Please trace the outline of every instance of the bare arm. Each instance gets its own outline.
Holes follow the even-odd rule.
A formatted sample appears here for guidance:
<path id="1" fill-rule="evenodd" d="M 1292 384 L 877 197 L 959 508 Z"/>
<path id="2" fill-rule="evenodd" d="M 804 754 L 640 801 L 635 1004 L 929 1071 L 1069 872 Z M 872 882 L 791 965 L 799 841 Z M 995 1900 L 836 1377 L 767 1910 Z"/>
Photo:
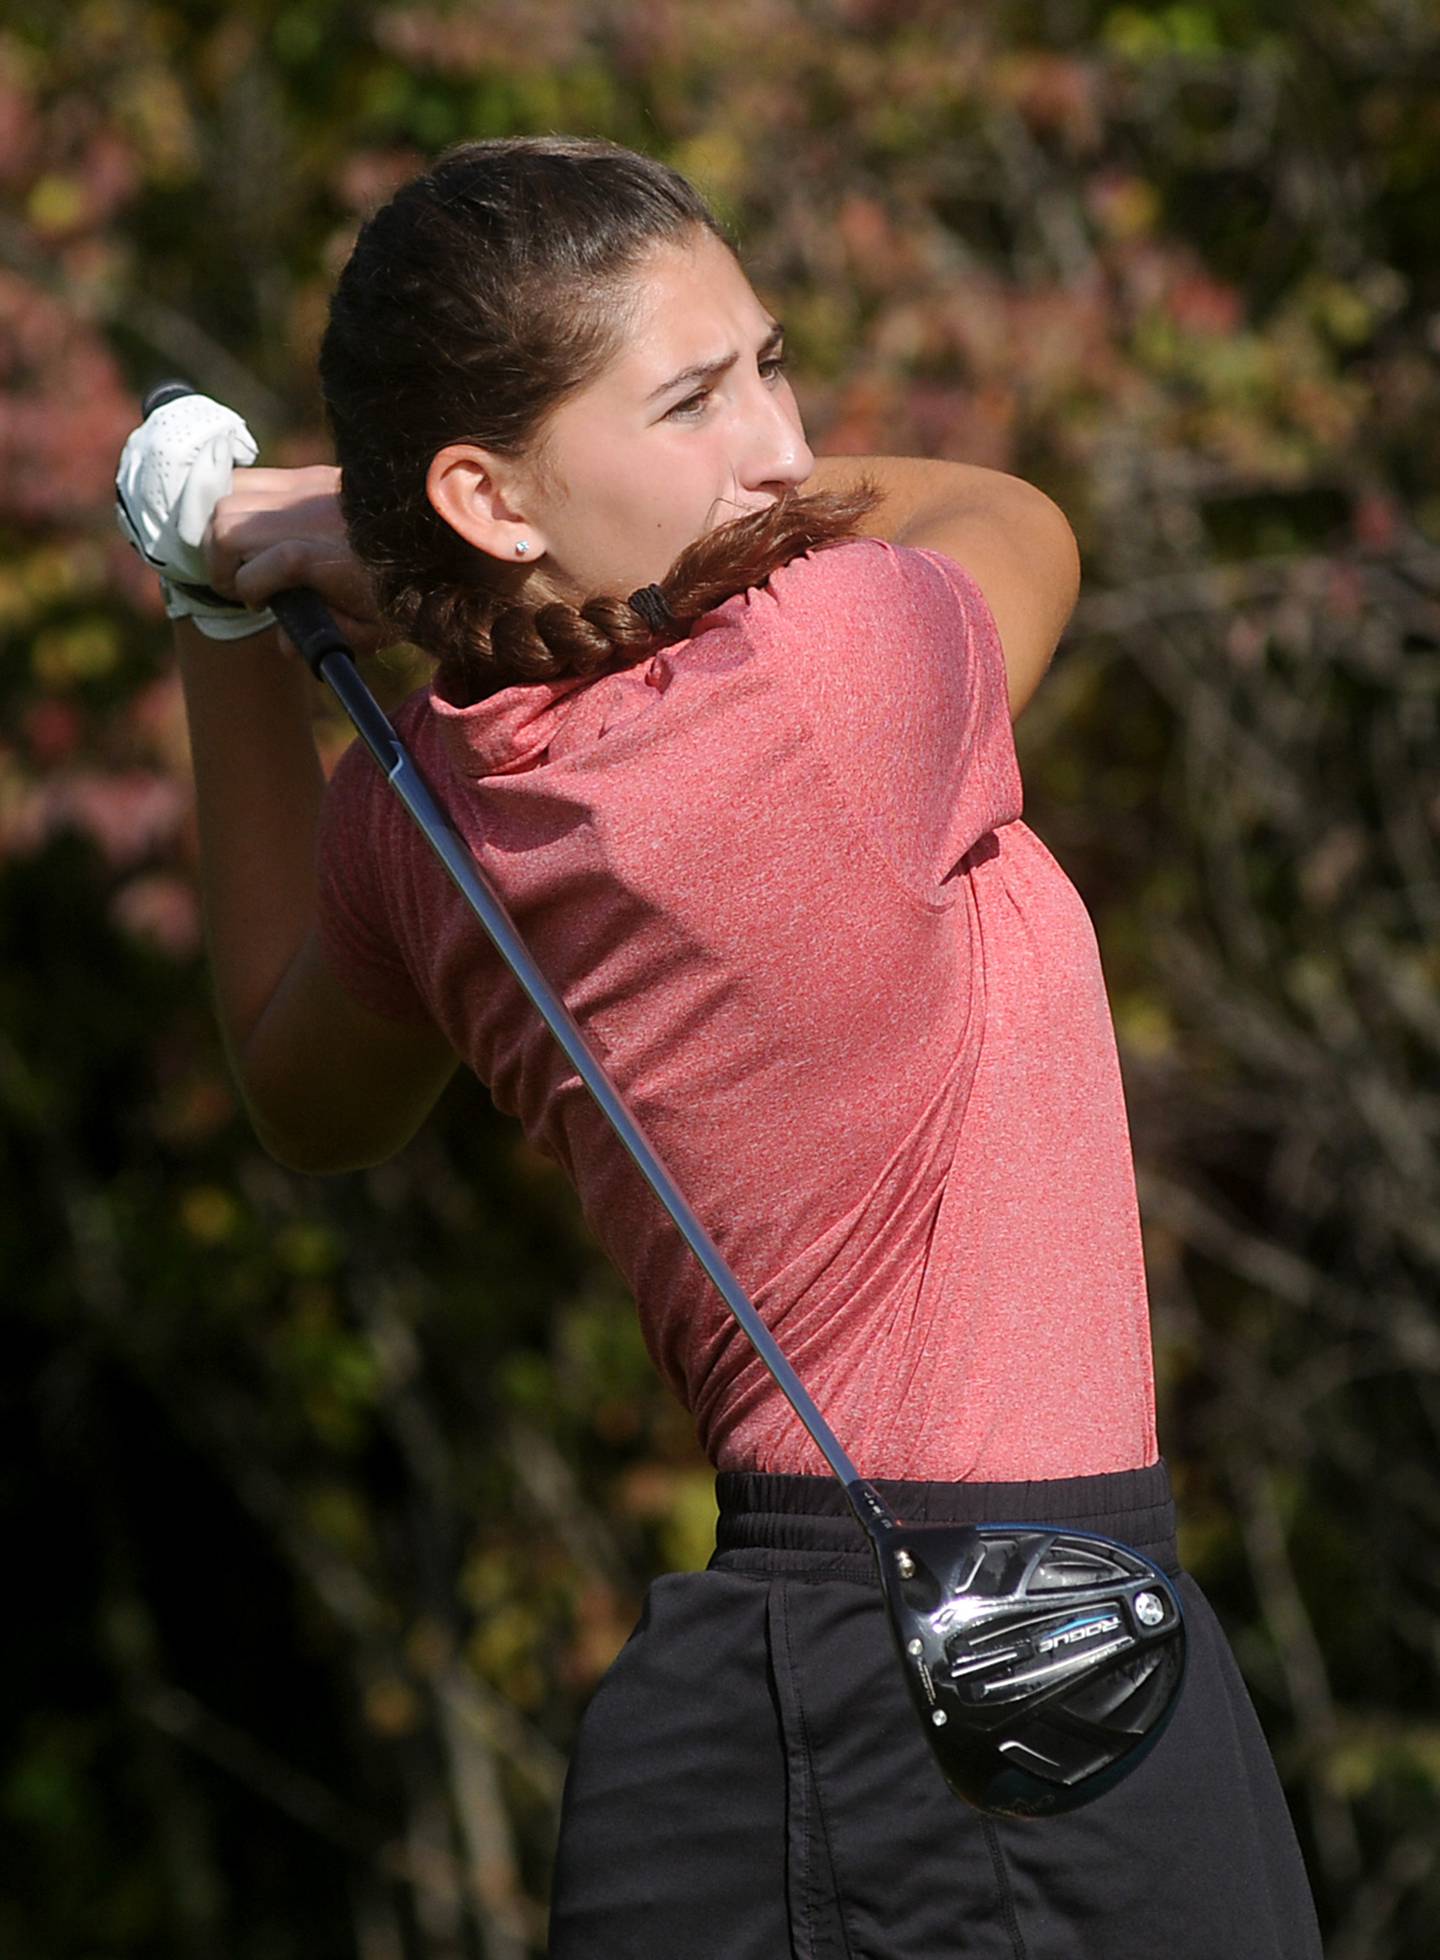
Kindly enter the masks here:
<path id="1" fill-rule="evenodd" d="M 1004 472 L 944 460 L 862 456 L 820 458 L 804 490 L 850 488 L 863 473 L 874 478 L 884 494 L 882 502 L 866 521 L 868 532 L 892 542 L 936 550 L 962 566 L 981 588 L 995 620 L 1005 658 L 1011 719 L 1016 720 L 1039 686 L 1079 597 L 1081 566 L 1074 533 L 1060 508 L 1039 488 Z"/>
<path id="2" fill-rule="evenodd" d="M 208 640 L 187 620 L 174 627 L 194 766 L 206 935 L 218 1020 L 237 1084 L 261 1143 L 281 1162 L 300 1170 L 337 1171 L 383 1160 L 413 1135 L 458 1063 L 439 1031 L 390 1021 L 365 1009 L 339 986 L 324 966 L 316 931 L 315 853 L 324 781 L 311 727 L 318 686 L 273 628 L 231 644 Z M 296 542 L 294 508 L 281 516 L 261 506 L 268 487 L 248 482 L 242 497 L 218 505 L 210 554 L 216 586 L 257 605 L 283 584 L 305 582 L 319 587 L 360 638 L 368 630 L 346 607 L 364 605 L 353 589 L 353 563 L 337 576 L 323 539 Z M 267 523 L 286 535 L 283 547 L 263 546 Z"/>

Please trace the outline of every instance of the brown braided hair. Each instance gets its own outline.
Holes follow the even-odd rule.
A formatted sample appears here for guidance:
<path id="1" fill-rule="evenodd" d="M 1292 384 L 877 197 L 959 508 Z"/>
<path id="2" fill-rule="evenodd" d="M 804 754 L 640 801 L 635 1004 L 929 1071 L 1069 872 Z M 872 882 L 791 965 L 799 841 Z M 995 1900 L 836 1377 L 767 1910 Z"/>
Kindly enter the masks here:
<path id="1" fill-rule="evenodd" d="M 336 286 L 320 356 L 321 383 L 341 473 L 341 505 L 351 546 L 372 575 L 382 615 L 396 633 L 437 657 L 447 698 L 463 705 L 513 683 L 592 675 L 635 664 L 733 594 L 758 585 L 797 555 L 845 541 L 881 496 L 868 478 L 850 490 L 803 494 L 795 490 L 696 539 L 680 553 L 659 586 L 674 623 L 657 629 L 626 597 L 600 593 L 577 605 L 534 597 L 542 567 L 509 566 L 466 543 L 435 510 L 426 493 L 427 468 L 439 449 L 463 441 L 546 471 L 543 437 L 549 415 L 592 382 L 620 351 L 628 285 L 641 261 L 661 242 L 680 242 L 704 227 L 739 257 L 735 242 L 686 179 L 668 166 L 603 139 L 551 135 L 483 140 L 455 145 L 366 220 Z"/>

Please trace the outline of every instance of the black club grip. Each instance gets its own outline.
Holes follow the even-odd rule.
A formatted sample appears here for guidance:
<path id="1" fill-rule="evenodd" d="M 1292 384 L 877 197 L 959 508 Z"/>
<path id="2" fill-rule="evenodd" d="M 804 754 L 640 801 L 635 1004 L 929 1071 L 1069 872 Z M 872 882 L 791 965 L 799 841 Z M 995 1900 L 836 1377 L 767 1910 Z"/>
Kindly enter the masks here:
<path id="1" fill-rule="evenodd" d="M 142 402 L 142 419 L 147 420 L 157 409 L 173 400 L 198 392 L 190 382 L 179 379 L 170 379 L 155 384 L 144 396 Z"/>
<path id="2" fill-rule="evenodd" d="M 267 603 L 287 635 L 311 670 L 321 679 L 321 664 L 328 654 L 337 652 L 353 659 L 352 650 L 324 602 L 313 590 L 303 587 L 293 587 L 272 593 Z"/>

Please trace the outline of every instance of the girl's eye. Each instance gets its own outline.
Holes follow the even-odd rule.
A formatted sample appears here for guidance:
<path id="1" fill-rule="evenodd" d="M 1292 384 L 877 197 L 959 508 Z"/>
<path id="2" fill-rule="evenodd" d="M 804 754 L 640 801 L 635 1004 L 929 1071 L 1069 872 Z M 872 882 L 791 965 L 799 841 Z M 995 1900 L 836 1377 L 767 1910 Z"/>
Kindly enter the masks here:
<path id="1" fill-rule="evenodd" d="M 677 416 L 686 416 L 698 410 L 708 398 L 709 391 L 703 391 L 676 405 L 668 413 L 667 419 Z"/>
<path id="2" fill-rule="evenodd" d="M 667 418 L 678 416 L 691 420 L 707 402 L 712 391 L 706 388 L 678 404 L 669 411 Z M 778 380 L 788 366 L 787 356 L 782 353 L 768 358 L 759 364 L 759 371 L 769 379 Z"/>

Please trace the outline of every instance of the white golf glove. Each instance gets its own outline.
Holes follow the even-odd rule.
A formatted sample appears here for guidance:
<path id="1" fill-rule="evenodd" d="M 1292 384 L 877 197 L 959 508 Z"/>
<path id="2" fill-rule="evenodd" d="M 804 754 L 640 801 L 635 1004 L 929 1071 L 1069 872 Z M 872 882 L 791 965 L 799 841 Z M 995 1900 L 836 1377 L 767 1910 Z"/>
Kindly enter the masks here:
<path id="1" fill-rule="evenodd" d="M 232 640 L 250 636 L 275 623 L 270 608 L 254 611 L 213 591 L 201 545 L 215 504 L 231 490 L 234 467 L 254 464 L 259 448 L 245 422 L 234 411 L 203 395 L 191 394 L 163 404 L 135 429 L 124 445 L 116 478 L 118 527 L 144 561 L 159 573 L 168 618 L 192 617 L 198 629 L 213 640 Z"/>

